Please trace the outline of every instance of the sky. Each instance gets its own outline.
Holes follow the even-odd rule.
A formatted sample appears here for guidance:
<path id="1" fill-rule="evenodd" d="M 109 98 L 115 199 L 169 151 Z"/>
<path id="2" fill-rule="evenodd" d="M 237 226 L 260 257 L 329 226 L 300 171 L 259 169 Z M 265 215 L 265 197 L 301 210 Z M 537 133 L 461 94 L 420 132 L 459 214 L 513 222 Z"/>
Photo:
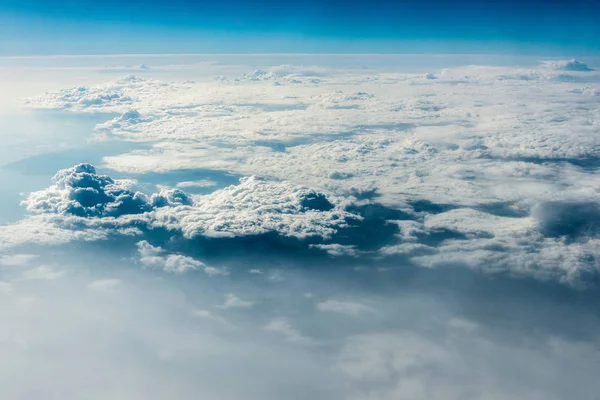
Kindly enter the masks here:
<path id="1" fill-rule="evenodd" d="M 43 400 L 307 400 L 598 400 L 600 363 L 600 62 L 596 2 L 395 2 L 153 1 L 0 1 L 0 356 L 0 399 Z"/>
<path id="2" fill-rule="evenodd" d="M 284 1 L 264 0 L 254 1 L 228 0 L 219 2 L 174 0 L 170 1 L 39 1 L 1 0 L 0 5 L 0 53 L 4 55 L 144 53 L 485 53 L 581 56 L 599 54 L 600 48 L 598 43 L 600 6 L 594 1 L 581 0 L 571 1 L 441 1 L 437 0 L 417 1 Z"/>
<path id="3" fill-rule="evenodd" d="M 0 289 L 0 398 L 26 400 L 168 400 L 172 399 L 275 400 L 420 400 L 511 399 L 546 400 L 597 399 L 600 358 L 600 288 L 600 140 L 600 59 L 546 59 L 531 55 L 160 55 L 39 56 L 0 58 Z"/>

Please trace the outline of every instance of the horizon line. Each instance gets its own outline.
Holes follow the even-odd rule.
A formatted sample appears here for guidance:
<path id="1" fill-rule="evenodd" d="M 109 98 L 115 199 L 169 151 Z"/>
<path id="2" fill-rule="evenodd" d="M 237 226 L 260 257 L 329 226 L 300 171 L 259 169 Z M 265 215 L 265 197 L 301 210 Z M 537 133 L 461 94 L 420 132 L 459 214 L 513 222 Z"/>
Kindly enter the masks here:
<path id="1" fill-rule="evenodd" d="M 178 56 L 182 57 L 203 56 L 439 56 L 488 56 L 532 58 L 540 57 L 565 58 L 564 56 L 552 55 L 530 55 L 516 54 L 494 53 L 108 53 L 106 54 L 48 54 L 26 55 L 0 55 L 0 59 L 27 59 L 44 58 L 48 59 L 57 58 L 105 58 L 128 57 L 171 57 Z M 578 58 L 600 58 L 600 54 L 593 56 L 583 56 Z M 569 57 L 573 59 L 576 57 Z"/>

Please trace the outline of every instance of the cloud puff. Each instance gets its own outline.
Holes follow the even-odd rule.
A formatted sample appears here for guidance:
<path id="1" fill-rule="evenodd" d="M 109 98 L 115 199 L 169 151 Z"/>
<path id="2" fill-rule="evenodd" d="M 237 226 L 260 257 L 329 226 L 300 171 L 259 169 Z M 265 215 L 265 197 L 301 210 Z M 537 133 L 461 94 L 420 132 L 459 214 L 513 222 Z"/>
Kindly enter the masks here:
<path id="1" fill-rule="evenodd" d="M 116 217 L 127 214 L 138 214 L 151 210 L 150 199 L 141 193 L 129 190 L 128 182 L 116 181 L 107 176 L 96 174 L 95 168 L 89 164 L 80 164 L 73 167 L 59 171 L 52 179 L 53 185 L 45 190 L 32 193 L 23 202 L 29 212 L 38 213 L 71 214 L 82 217 Z"/>
<path id="2" fill-rule="evenodd" d="M 324 194 L 311 189 L 284 183 L 276 183 L 253 177 L 241 179 L 239 185 L 225 188 L 204 196 L 196 196 L 194 206 L 183 206 L 156 210 L 154 225 L 173 229 L 181 229 L 185 237 L 193 237 L 198 235 L 219 237 L 226 236 L 236 236 L 259 235 L 271 232 L 276 232 L 283 236 L 302 238 L 314 236 L 324 238 L 328 238 L 340 228 L 347 226 L 346 219 L 358 217 L 344 210 L 341 206 L 334 205 Z"/>
<path id="3" fill-rule="evenodd" d="M 584 63 L 571 58 L 570 60 L 545 61 L 542 62 L 542 65 L 547 68 L 563 71 L 567 71 L 586 72 L 592 71 L 594 70 Z"/>
<path id="4" fill-rule="evenodd" d="M 272 72 L 268 72 L 263 70 L 258 70 L 258 69 L 251 72 L 246 73 L 241 75 L 236 81 L 262 81 L 275 79 L 277 75 Z"/>
<path id="5" fill-rule="evenodd" d="M 221 305 L 215 306 L 222 309 L 241 308 L 251 308 L 254 304 L 252 301 L 243 300 L 234 294 L 230 293 L 225 295 L 225 302 Z"/>
<path id="6" fill-rule="evenodd" d="M 360 255 L 360 251 L 358 251 L 355 245 L 328 244 L 327 244 L 314 244 L 310 247 L 320 249 L 325 251 L 332 256 L 339 257 L 339 256 L 356 257 Z"/>
<path id="7" fill-rule="evenodd" d="M 508 217 L 500 217 L 470 209 L 458 209 L 427 217 L 424 226 L 429 231 L 457 232 L 456 238 L 451 235 L 436 248 L 430 248 L 430 254 L 414 256 L 411 261 L 427 267 L 464 266 L 488 272 L 506 272 L 519 275 L 531 275 L 543 279 L 555 279 L 574 285 L 585 285 L 595 280 L 600 270 L 600 252 L 597 247 L 600 242 L 597 227 L 597 205 L 588 203 L 541 203 L 534 207 L 533 216 L 524 218 Z"/>
<path id="8" fill-rule="evenodd" d="M 139 262 L 144 265 L 149 267 L 158 268 L 170 273 L 182 274 L 193 270 L 202 269 L 206 274 L 210 276 L 222 274 L 223 272 L 213 267 L 208 267 L 203 263 L 190 257 L 177 254 L 164 254 L 165 252 L 162 248 L 150 245 L 147 241 L 144 240 L 137 243 L 139 258 Z"/>
<path id="9" fill-rule="evenodd" d="M 70 227 L 77 228 L 112 227 L 116 229 L 126 229 L 135 225 L 143 226 L 148 229 L 163 228 L 180 232 L 186 237 L 209 236 L 223 237 L 258 235 L 273 232 L 283 236 L 302 238 L 314 236 L 327 239 L 340 228 L 347 226 L 346 218 L 361 218 L 346 211 L 339 205 L 334 205 L 324 193 L 282 182 L 270 182 L 254 177 L 242 178 L 239 185 L 227 187 L 207 195 L 191 197 L 178 189 L 164 189 L 150 196 L 131 189 L 132 181 L 114 180 L 107 176 L 97 174 L 94 167 L 88 164 L 81 164 L 58 172 L 53 179 L 53 185 L 46 189 L 32 193 L 23 202 L 29 212 L 52 216 L 59 221 L 63 215 L 61 228 Z"/>
<path id="10" fill-rule="evenodd" d="M 298 330 L 294 328 L 288 320 L 284 318 L 278 318 L 271 320 L 268 324 L 264 326 L 264 330 L 278 333 L 284 336 L 287 341 L 294 344 L 301 345 L 307 345 L 312 343 L 310 338 L 301 334 Z"/>
<path id="11" fill-rule="evenodd" d="M 94 167 L 89 164 L 80 164 L 60 171 L 52 179 L 53 185 L 47 189 L 32 193 L 22 203 L 31 212 L 41 214 L 46 213 L 84 217 L 118 217 L 123 215 L 140 214 L 153 210 L 154 208 L 181 205 L 192 205 L 192 200 L 185 193 L 178 189 L 166 189 L 149 197 L 140 192 L 131 190 L 132 181 L 123 180 L 114 180 L 105 175 L 98 175 Z"/>
<path id="12" fill-rule="evenodd" d="M 80 86 L 26 99 L 26 106 L 45 109 L 57 109 L 82 112 L 113 112 L 126 111 L 134 105 L 154 100 L 158 97 L 174 90 L 180 90 L 185 91 L 186 85 L 177 85 L 150 79 L 146 79 L 133 76 L 129 76 L 109 83 L 92 87 Z"/>

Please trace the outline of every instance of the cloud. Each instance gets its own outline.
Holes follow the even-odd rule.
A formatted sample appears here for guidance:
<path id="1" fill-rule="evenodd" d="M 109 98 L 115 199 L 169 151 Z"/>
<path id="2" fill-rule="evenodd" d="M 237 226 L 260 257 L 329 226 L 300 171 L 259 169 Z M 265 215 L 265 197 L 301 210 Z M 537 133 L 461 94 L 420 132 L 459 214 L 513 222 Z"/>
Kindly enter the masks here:
<path id="1" fill-rule="evenodd" d="M 347 212 L 340 206 L 334 205 L 323 193 L 286 183 L 276 183 L 254 177 L 241 178 L 239 185 L 225 188 L 197 198 L 193 207 L 182 207 L 157 209 L 155 225 L 170 229 L 179 228 L 187 238 L 200 235 L 217 237 L 259 235 L 275 231 L 282 236 L 301 238 L 312 237 L 329 238 L 337 229 L 347 226 L 346 220 L 357 216 Z"/>
<path id="2" fill-rule="evenodd" d="M 600 235 L 600 204 L 592 201 L 587 202 L 581 201 L 549 201 L 538 203 L 532 210 L 532 215 L 538 224 L 538 228 L 542 234 L 547 237 L 566 237 L 570 239 L 596 237 Z"/>
<path id="3" fill-rule="evenodd" d="M 323 250 L 332 256 L 338 257 L 342 256 L 353 257 L 357 257 L 360 253 L 356 248 L 356 246 L 351 245 L 329 244 L 318 244 L 314 245 L 311 245 L 311 247 Z"/>
<path id="4" fill-rule="evenodd" d="M 472 322 L 453 319 L 444 327 L 444 340 L 425 335 L 421 335 L 409 330 L 394 333 L 361 335 L 349 338 L 341 352 L 336 368 L 345 375 L 352 392 L 348 398 L 356 400 L 373 399 L 423 399 L 456 400 L 471 397 L 479 398 L 510 399 L 516 397 L 533 399 L 543 397 L 564 398 L 574 394 L 585 397 L 592 393 L 588 388 L 572 386 L 568 380 L 548 382 L 547 377 L 553 375 L 558 367 L 553 363 L 561 359 L 561 351 L 572 352 L 584 357 L 586 365 L 589 361 L 583 354 L 590 349 L 587 345 L 577 345 L 558 339 L 548 339 L 536 345 L 540 350 L 521 345 L 487 340 Z M 524 356 L 521 363 L 514 361 Z"/>
<path id="5" fill-rule="evenodd" d="M 31 107 L 68 108 L 76 112 L 97 111 L 117 112 L 96 126 L 96 132 L 106 138 L 145 143 L 143 148 L 104 158 L 105 166 L 117 171 L 138 174 L 201 169 L 244 176 L 239 184 L 197 197 L 174 191 L 151 195 L 138 192 L 128 181 L 107 181 L 95 172 L 89 184 L 68 180 L 31 196 L 24 202 L 31 212 L 52 215 L 53 236 L 37 234 L 35 241 L 68 241 L 76 234 L 68 230 L 77 227 L 82 238 L 90 231 L 105 238 L 118 229 L 166 230 L 187 240 L 247 238 L 274 234 L 279 238 L 294 238 L 334 257 L 396 259 L 426 267 L 457 266 L 571 282 L 589 279 L 597 269 L 593 247 L 597 237 L 594 224 L 580 222 L 595 217 L 598 160 L 600 156 L 597 109 L 598 72 L 576 60 L 553 60 L 529 67 L 473 65 L 405 73 L 390 67 L 374 70 L 266 65 L 242 75 L 237 81 L 176 84 L 132 77 L 81 90 L 76 87 L 29 100 Z M 354 211 L 368 202 L 395 211 L 373 218 L 365 211 Z M 571 219 L 579 222 L 578 233 L 565 235 L 556 227 Z M 171 185 L 183 189 L 206 184 L 188 179 Z M 228 76 L 249 70 L 247 66 L 237 66 Z M 66 214 L 86 219 L 66 221 Z M 309 80 L 322 79 L 317 86 Z M 563 216 L 552 215 L 551 208 Z"/>
<path id="6" fill-rule="evenodd" d="M 327 301 L 319 302 L 316 306 L 318 311 L 325 312 L 330 312 L 344 314 L 353 317 L 357 317 L 363 314 L 368 313 L 374 313 L 375 311 L 373 308 L 360 303 L 347 301 L 331 300 L 325 300 Z"/>
<path id="7" fill-rule="evenodd" d="M 139 262 L 147 267 L 158 268 L 170 273 L 181 274 L 195 270 L 203 270 L 207 275 L 212 276 L 224 274 L 224 272 L 214 267 L 208 267 L 203 263 L 190 257 L 177 254 L 165 254 L 165 250 L 159 247 L 150 245 L 147 241 L 144 240 L 137 243 L 139 258 Z"/>
<path id="8" fill-rule="evenodd" d="M 93 291 L 102 292 L 110 291 L 116 288 L 122 284 L 121 279 L 111 278 L 109 279 L 103 279 L 94 281 L 90 283 L 87 287 Z"/>
<path id="9" fill-rule="evenodd" d="M 588 203 L 540 203 L 534 207 L 532 217 L 501 217 L 469 209 L 458 209 L 426 217 L 424 226 L 427 230 L 436 231 L 456 232 L 459 236 L 453 239 L 451 235 L 429 254 L 415 256 L 411 260 L 420 265 L 428 267 L 457 266 L 464 266 L 492 273 L 497 272 L 506 272 L 517 275 L 530 275 L 543 279 L 557 279 L 565 283 L 584 286 L 593 281 L 600 270 L 598 246 L 599 239 L 595 221 L 596 205 Z"/>
<path id="10" fill-rule="evenodd" d="M 548 68 L 556 70 L 567 71 L 588 72 L 593 70 L 584 63 L 571 58 L 570 60 L 545 61 L 542 62 L 542 66 Z"/>
<path id="11" fill-rule="evenodd" d="M 243 300 L 234 294 L 230 293 L 225 295 L 225 302 L 221 305 L 215 306 L 223 309 L 240 308 L 244 309 L 252 307 L 254 303 L 250 301 Z"/>
<path id="12" fill-rule="evenodd" d="M 143 273 L 131 262 L 108 251 L 85 250 L 75 246 L 62 253 L 60 263 L 66 272 L 59 280 L 13 280 L 0 285 L 0 345 L 5 363 L 0 368 L 0 398 L 34 399 L 69 392 L 75 397 L 86 396 L 96 400 L 121 396 L 134 400 L 146 399 L 159 400 L 168 398 L 174 394 L 183 399 L 201 397 L 233 400 L 241 398 L 254 400 L 281 398 L 289 388 L 301 382 L 297 398 L 327 399 L 337 395 L 328 388 L 327 379 L 314 371 L 313 367 L 328 372 L 299 346 L 272 338 L 259 322 L 228 312 L 229 323 L 213 313 L 190 312 L 213 300 L 210 293 L 215 283 L 196 282 L 186 288 L 179 278 L 169 275 L 157 280 Z M 27 371 L 36 376 L 34 386 L 9 376 Z M 108 380 L 118 382 L 117 376 L 128 376 L 126 383 L 107 386 L 102 383 Z M 244 353 L 243 362 L 233 367 L 227 360 L 239 358 Z M 246 293 L 248 289 L 243 283 L 235 288 Z M 293 365 L 283 366 L 281 360 L 294 360 Z M 115 274 L 106 279 L 107 270 Z M 271 378 L 276 378 L 278 384 L 273 386 Z M 70 376 L 66 381 L 58 376 Z"/>
<path id="13" fill-rule="evenodd" d="M 315 74 L 319 74 L 319 72 L 305 69 L 300 69 L 289 66 L 285 66 L 272 67 L 269 71 L 258 69 L 243 74 L 234 80 L 235 83 L 240 83 L 245 84 L 257 82 L 272 82 L 276 86 L 288 84 L 296 85 L 301 84 L 309 84 L 316 85 L 321 83 L 322 79 L 315 77 Z M 221 77 L 218 81 L 222 83 L 224 82 L 228 82 L 228 79 Z"/>
<path id="14" fill-rule="evenodd" d="M 133 105 L 155 100 L 160 96 L 176 90 L 185 91 L 187 87 L 183 85 L 175 85 L 150 79 L 140 78 L 132 75 L 106 84 L 91 87 L 80 86 L 26 99 L 25 103 L 29 107 L 45 109 L 57 109 L 81 112 L 124 112 Z"/>
<path id="15" fill-rule="evenodd" d="M 22 272 L 20 279 L 25 281 L 32 280 L 52 280 L 57 279 L 63 276 L 65 272 L 49 266 L 45 265 L 41 265 L 41 266 L 29 269 Z"/>
<path id="16" fill-rule="evenodd" d="M 200 320 L 217 322 L 221 325 L 233 329 L 237 328 L 225 319 L 219 316 L 212 313 L 211 311 L 203 309 L 196 309 L 191 312 L 191 315 L 195 318 Z"/>
<path id="17" fill-rule="evenodd" d="M 260 81 L 271 80 L 276 78 L 276 75 L 274 73 L 265 71 L 263 70 L 254 70 L 254 71 L 243 74 L 235 81 Z"/>
<path id="18" fill-rule="evenodd" d="M 204 188 L 205 187 L 210 187 L 215 186 L 218 184 L 216 182 L 209 180 L 199 180 L 197 181 L 186 181 L 177 183 L 177 187 L 179 188 L 200 187 Z"/>
<path id="19" fill-rule="evenodd" d="M 349 399 L 585 399 L 598 393 L 598 273 L 600 269 L 598 100 L 598 71 L 563 71 L 539 65 L 531 68 L 471 66 L 406 74 L 384 69 L 347 69 L 348 57 L 341 58 L 342 67 L 320 71 L 319 84 L 309 83 L 317 75 L 299 66 L 262 67 L 273 79 L 178 84 L 146 80 L 119 81 L 46 95 L 38 105 L 80 113 L 101 112 L 95 140 L 109 140 L 111 155 L 98 170 L 86 163 L 59 171 L 51 184 L 25 197 L 28 216 L 0 229 L 0 353 L 0 398 L 78 397 L 144 399 Z M 245 66 L 221 66 L 230 77 L 252 69 Z M 84 147 L 76 154 L 97 159 L 96 148 Z M 120 140 L 127 141 L 128 154 L 117 155 Z M 366 61 L 383 64 L 397 60 L 388 56 Z M 31 376 L 32 385 L 10 377 Z M 173 273 L 147 274 L 146 267 Z M 160 68 L 157 55 L 148 74 Z M 202 186 L 201 196 L 184 192 Z M 142 58 L 116 65 L 148 63 Z M 232 176 L 243 177 L 232 186 Z"/>
<path id="20" fill-rule="evenodd" d="M 52 215 L 39 215 L 26 218 L 13 224 L 0 226 L 0 249 L 4 248 L 9 249 L 25 245 L 37 244 L 42 245 L 58 245 L 67 243 L 73 241 L 82 240 L 93 241 L 106 239 L 110 233 L 121 233 L 126 234 L 130 233 L 113 226 L 110 230 L 100 227 L 82 230 L 82 226 L 76 224 L 70 225 L 60 216 Z"/>
<path id="21" fill-rule="evenodd" d="M 46 244 L 61 244 L 78 240 L 92 241 L 105 240 L 117 236 L 128 236 L 140 238 L 141 263 L 172 272 L 200 269 L 209 275 L 226 274 L 224 269 L 206 265 L 178 251 L 172 254 L 159 246 L 164 239 L 160 232 L 168 231 L 172 238 L 181 238 L 188 241 L 207 240 L 207 248 L 218 248 L 228 240 L 231 246 L 245 246 L 242 240 L 237 244 L 232 239 L 239 237 L 256 237 L 265 242 L 290 240 L 290 244 L 306 246 L 305 241 L 316 242 L 328 240 L 338 232 L 361 220 L 361 216 L 346 210 L 346 202 L 338 197 L 285 182 L 276 182 L 254 177 L 242 178 L 239 184 L 216 190 L 206 195 L 191 196 L 178 189 L 162 188 L 160 192 L 149 195 L 136 190 L 137 182 L 125 179 L 119 180 L 97 173 L 94 167 L 88 164 L 81 164 L 57 172 L 50 187 L 30 194 L 22 203 L 32 215 L 14 224 L 0 227 L 1 245 L 6 249 L 29 243 Z M 220 240 L 217 247 L 209 246 L 208 239 Z"/>
<path id="22" fill-rule="evenodd" d="M 287 341 L 294 344 L 299 345 L 307 345 L 312 343 L 310 338 L 302 335 L 297 329 L 293 328 L 291 324 L 287 319 L 283 318 L 278 318 L 271 320 L 268 324 L 264 326 L 264 330 L 278 333 L 284 336 Z"/>
<path id="23" fill-rule="evenodd" d="M 131 182 L 124 180 L 114 180 L 107 176 L 96 174 L 95 168 L 89 164 L 81 164 L 59 171 L 52 179 L 53 185 L 47 189 L 32 193 L 22 203 L 30 212 L 37 213 L 69 214 L 81 217 L 116 217 L 132 214 L 141 214 L 149 211 L 156 207 L 161 207 L 179 205 L 190 205 L 193 201 L 179 189 L 164 190 L 159 193 L 149 197 L 140 192 L 130 190 Z"/>
<path id="24" fill-rule="evenodd" d="M 0 265 L 6 266 L 10 266 L 21 267 L 29 265 L 31 261 L 36 259 L 40 256 L 33 254 L 7 254 L 5 255 L 0 255 Z"/>

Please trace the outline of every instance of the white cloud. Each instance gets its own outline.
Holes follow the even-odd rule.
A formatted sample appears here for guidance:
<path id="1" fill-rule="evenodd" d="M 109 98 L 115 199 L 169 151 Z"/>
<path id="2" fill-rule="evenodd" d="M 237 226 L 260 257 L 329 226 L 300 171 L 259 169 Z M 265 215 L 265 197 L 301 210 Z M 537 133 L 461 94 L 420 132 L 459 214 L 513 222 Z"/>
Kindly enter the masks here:
<path id="1" fill-rule="evenodd" d="M 57 279 L 61 277 L 65 274 L 65 271 L 61 270 L 45 265 L 41 265 L 41 266 L 29 269 L 24 271 L 20 276 L 20 280 L 52 280 Z"/>
<path id="2" fill-rule="evenodd" d="M 104 292 L 113 290 L 122 284 L 122 280 L 114 278 L 109 279 L 103 279 L 94 281 L 90 283 L 87 287 L 92 290 L 100 292 Z"/>
<path id="3" fill-rule="evenodd" d="M 225 302 L 221 305 L 215 306 L 223 309 L 240 308 L 245 309 L 253 306 L 254 304 L 252 301 L 243 300 L 234 294 L 230 293 L 225 295 Z"/>
<path id="4" fill-rule="evenodd" d="M 53 185 L 46 189 L 32 193 L 22 202 L 30 212 L 37 213 L 67 214 L 82 217 L 118 217 L 122 215 L 139 214 L 149 211 L 156 207 L 192 204 L 192 200 L 184 193 L 178 189 L 164 190 L 150 197 L 140 192 L 135 192 L 130 189 L 131 182 L 126 180 L 116 181 L 107 176 L 96 174 L 95 168 L 89 164 L 80 164 L 73 167 L 58 171 L 52 179 Z"/>
<path id="5" fill-rule="evenodd" d="M 411 258 L 414 262 L 427 267 L 454 266 L 461 265 L 488 272 L 506 271 L 519 275 L 530 275 L 543 279 L 557 279 L 563 282 L 575 285 L 586 285 L 589 278 L 597 274 L 600 269 L 597 232 L 600 227 L 598 218 L 600 214 L 595 203 L 559 203 L 535 206 L 532 217 L 519 218 L 495 216 L 470 209 L 459 209 L 426 217 L 424 227 L 433 231 L 443 229 L 466 235 L 466 239 L 447 239 L 438 247 Z M 393 248 L 383 250 L 393 252 Z"/>
<path id="6" fill-rule="evenodd" d="M 339 228 L 347 226 L 346 218 L 356 217 L 331 201 L 339 202 L 339 199 L 330 199 L 324 193 L 287 183 L 270 182 L 256 177 L 241 178 L 239 185 L 231 186 L 204 196 L 196 196 L 193 207 L 183 207 L 156 209 L 153 224 L 170 229 L 180 229 L 187 238 L 200 235 L 209 236 L 237 236 L 258 235 L 270 232 L 276 232 L 283 236 L 302 238 L 314 236 L 328 239 Z"/>
<path id="7" fill-rule="evenodd" d="M 598 111 L 600 74 L 571 64 L 525 68 L 472 66 L 406 74 L 381 68 L 365 70 L 338 68 L 323 70 L 285 65 L 273 68 L 252 61 L 266 73 L 250 74 L 245 80 L 175 84 L 143 79 L 130 79 L 49 94 L 31 102 L 29 106 L 116 113 L 117 117 L 96 126 L 97 139 L 127 140 L 136 150 L 105 158 L 106 166 L 118 169 L 105 177 L 86 164 L 59 171 L 50 187 L 30 194 L 24 202 L 31 216 L 0 229 L 0 292 L 7 292 L 0 305 L 0 348 L 5 361 L 0 368 L 0 397 L 34 399 L 66 393 L 102 399 L 216 398 L 225 400 L 297 398 L 367 400 L 492 398 L 496 399 L 587 398 L 597 393 L 598 333 L 594 307 L 597 288 L 577 291 L 527 279 L 509 280 L 509 274 L 587 285 L 598 281 L 600 239 Z M 236 245 L 245 241 L 252 244 L 266 236 L 299 246 L 271 257 L 267 240 L 249 257 Z M 232 273 L 217 279 L 140 273 L 139 264 L 172 272 Z M 137 187 L 208 187 L 215 176 L 211 194 L 199 196 L 176 190 L 142 194 Z M 198 258 L 211 260 L 227 252 L 234 261 L 228 269 L 206 266 Z M 145 76 L 166 73 L 155 57 L 115 65 L 152 64 Z M 224 171 L 244 176 L 240 183 L 224 188 L 218 177 Z M 219 73 L 236 76 L 250 67 L 219 65 Z M 103 244 L 47 247 L 76 240 L 108 240 Z M 129 243 L 139 243 L 134 261 L 122 255 Z M 118 171 L 153 173 L 122 181 Z M 463 268 L 502 273 L 491 280 Z M 14 375 L 35 376 L 32 386 L 10 378 Z M 46 253 L 72 261 L 47 263 Z M 116 267 L 123 281 L 109 277 Z M 325 252 L 354 259 L 327 258 Z M 374 56 L 381 64 L 390 58 Z"/>
<path id="8" fill-rule="evenodd" d="M 272 320 L 266 325 L 264 327 L 265 330 L 278 333 L 284 336 L 287 341 L 294 344 L 299 345 L 307 345 L 312 343 L 311 339 L 301 334 L 298 330 L 294 328 L 288 320 L 284 318 L 277 318 Z"/>
<path id="9" fill-rule="evenodd" d="M 77 227 L 78 230 L 74 230 L 75 226 L 69 226 L 65 224 L 62 218 L 56 218 L 56 215 L 39 215 L 26 218 L 13 224 L 0 226 L 0 249 L 5 248 L 10 248 L 28 244 L 54 245 L 67 243 L 71 241 L 80 240 L 101 240 L 106 238 L 108 232 L 101 227 L 91 230 L 81 230 Z"/>
<path id="10" fill-rule="evenodd" d="M 52 93 L 47 93 L 40 96 L 27 99 L 25 104 L 30 107 L 52 109 L 62 109 L 81 112 L 112 112 L 125 111 L 135 104 L 145 105 L 146 102 L 159 103 L 159 98 L 176 90 L 186 93 L 187 85 L 176 85 L 154 80 L 141 78 L 132 75 L 109 83 L 91 87 L 81 86 Z"/>
<path id="11" fill-rule="evenodd" d="M 46 189 L 31 193 L 23 203 L 29 211 L 41 215 L 24 220 L 21 224 L 40 223 L 40 228 L 24 234 L 32 241 L 47 230 L 48 241 L 67 241 L 75 236 L 105 236 L 110 230 L 124 234 L 140 234 L 138 227 L 163 228 L 182 233 L 187 239 L 199 236 L 226 237 L 257 235 L 274 232 L 280 235 L 302 239 L 307 237 L 328 238 L 340 228 L 346 227 L 348 218 L 360 219 L 360 217 L 343 210 L 344 201 L 338 197 L 328 196 L 318 191 L 284 182 L 272 182 L 255 177 L 242 178 L 239 185 L 233 185 L 206 195 L 192 197 L 177 189 L 164 189 L 150 196 L 130 188 L 130 181 L 114 180 L 107 176 L 96 174 L 95 168 L 88 164 L 82 164 L 60 171 L 53 178 L 54 184 Z M 168 265 L 183 264 L 196 267 L 200 266 L 180 256 L 167 256 Z"/>
<path id="12" fill-rule="evenodd" d="M 594 71 L 584 63 L 574 59 L 569 60 L 545 61 L 541 62 L 543 66 L 551 69 L 567 71 L 574 71 L 585 72 Z"/>
<path id="13" fill-rule="evenodd" d="M 217 183 L 213 181 L 204 179 L 206 180 L 189 181 L 185 181 L 177 183 L 176 187 L 180 188 L 199 187 L 211 187 L 217 185 Z"/>
<path id="14" fill-rule="evenodd" d="M 329 255 L 338 257 L 340 256 L 357 257 L 360 253 L 354 245 L 327 244 L 319 244 L 315 245 L 311 245 L 311 247 L 320 249 L 326 251 Z"/>
<path id="15" fill-rule="evenodd" d="M 212 276 L 223 274 L 224 272 L 214 267 L 210 267 L 201 262 L 190 257 L 178 254 L 164 254 L 167 252 L 160 247 L 151 245 L 144 240 L 137 243 L 139 258 L 139 262 L 144 265 L 155 268 L 159 268 L 170 273 L 181 274 L 195 270 L 203 270 L 207 275 Z"/>
<path id="16" fill-rule="evenodd" d="M 12 266 L 21 267 L 29 265 L 31 262 L 39 257 L 38 255 L 30 254 L 7 254 L 5 255 L 0 255 L 0 265 L 7 266 Z"/>
<path id="17" fill-rule="evenodd" d="M 169 207 L 157 207 L 153 197 L 133 190 L 126 182 L 95 175 L 88 181 L 72 180 L 84 171 L 62 173 L 51 188 L 31 194 L 24 203 L 31 212 L 86 215 L 86 223 L 70 218 L 70 226 L 103 226 L 94 233 L 105 236 L 116 227 L 130 228 L 134 220 L 149 228 L 165 228 L 182 233 L 186 238 L 259 235 L 271 232 L 294 238 L 332 238 L 352 216 L 343 208 L 351 203 L 376 202 L 407 214 L 405 222 L 393 217 L 400 231 L 396 239 L 371 252 L 363 252 L 356 243 L 316 243 L 316 247 L 338 256 L 410 257 L 417 264 L 430 267 L 451 263 L 495 271 L 544 276 L 572 282 L 596 270 L 593 234 L 571 242 L 548 236 L 544 223 L 533 215 L 542 203 L 597 203 L 597 189 L 600 179 L 595 172 L 600 155 L 598 99 L 600 72 L 576 60 L 552 60 L 528 68 L 472 65 L 404 74 L 389 68 L 370 70 L 292 66 L 284 64 L 252 70 L 239 65 L 235 71 L 249 70 L 237 80 L 179 84 L 130 77 L 94 87 L 65 89 L 30 100 L 30 107 L 115 112 L 121 115 L 98 125 L 95 132 L 106 137 L 146 143 L 147 147 L 103 158 L 107 166 L 118 171 L 140 173 L 202 168 L 235 173 L 246 177 L 239 184 L 202 196 L 187 196 L 178 191 L 158 194 Z M 67 241 L 92 231 L 69 232 L 63 223 L 52 223 L 35 234 L 22 235 L 38 242 Z M 300 205 L 308 193 L 321 194 L 335 207 L 330 210 L 306 209 Z M 188 180 L 174 184 L 181 188 L 207 185 L 211 182 Z M 232 70 L 229 76 L 240 76 Z"/>

